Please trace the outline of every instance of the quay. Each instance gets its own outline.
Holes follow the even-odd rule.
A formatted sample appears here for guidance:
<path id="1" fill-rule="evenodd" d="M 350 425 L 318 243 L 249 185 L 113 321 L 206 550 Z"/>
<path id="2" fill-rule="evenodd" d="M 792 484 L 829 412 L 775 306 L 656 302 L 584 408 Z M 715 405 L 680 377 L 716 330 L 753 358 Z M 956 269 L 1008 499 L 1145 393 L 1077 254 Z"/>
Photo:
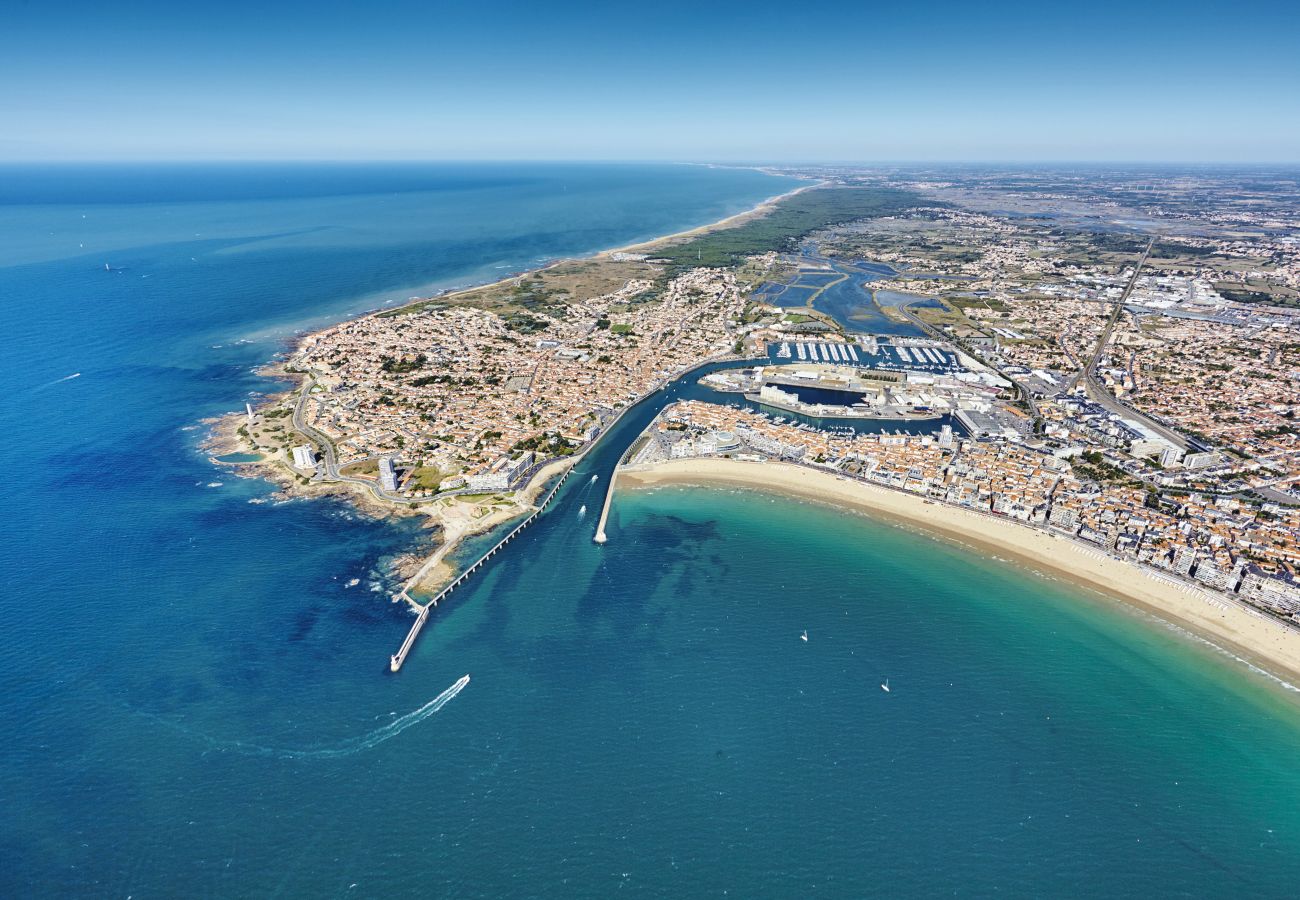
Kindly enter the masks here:
<path id="1" fill-rule="evenodd" d="M 607 542 L 605 528 L 618 476 L 619 469 L 617 465 L 610 476 L 610 481 L 593 541 L 598 544 L 603 544 Z"/>
<path id="2" fill-rule="evenodd" d="M 484 553 L 452 582 L 445 587 L 427 603 L 422 606 L 405 639 L 396 654 L 390 656 L 390 672 L 397 673 L 404 663 L 417 638 L 429 617 L 430 609 L 438 606 L 439 602 L 464 582 L 502 548 L 533 522 L 547 507 L 573 470 L 571 467 L 564 472 L 539 505 L 527 517 L 517 524 L 500 540 Z M 409 601 L 409 595 L 404 594 Z"/>
<path id="3" fill-rule="evenodd" d="M 593 541 L 598 544 L 604 545 L 608 539 L 605 529 L 620 470 L 629 463 L 640 447 L 639 439 L 628 447 L 611 472 L 610 481 Z"/>

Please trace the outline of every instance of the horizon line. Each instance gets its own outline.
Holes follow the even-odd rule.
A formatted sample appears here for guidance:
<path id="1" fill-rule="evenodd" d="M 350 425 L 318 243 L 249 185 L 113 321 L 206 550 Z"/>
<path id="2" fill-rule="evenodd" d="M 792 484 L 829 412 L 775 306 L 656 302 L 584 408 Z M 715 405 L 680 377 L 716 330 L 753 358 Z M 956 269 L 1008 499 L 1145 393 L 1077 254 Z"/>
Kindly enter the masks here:
<path id="1" fill-rule="evenodd" d="M 231 165 L 420 165 L 443 164 L 503 164 L 556 165 L 579 164 L 618 165 L 681 165 L 726 168 L 818 168 L 856 166 L 861 167 L 994 166 L 1087 166 L 1300 167 L 1300 160 L 1235 160 L 1130 158 L 1124 159 L 1018 158 L 965 159 L 961 158 L 928 159 L 788 160 L 713 160 L 689 158 L 663 158 L 453 157 L 186 157 L 35 158 L 0 158 L 0 166 L 27 166 L 198 165 L 226 164 Z"/>

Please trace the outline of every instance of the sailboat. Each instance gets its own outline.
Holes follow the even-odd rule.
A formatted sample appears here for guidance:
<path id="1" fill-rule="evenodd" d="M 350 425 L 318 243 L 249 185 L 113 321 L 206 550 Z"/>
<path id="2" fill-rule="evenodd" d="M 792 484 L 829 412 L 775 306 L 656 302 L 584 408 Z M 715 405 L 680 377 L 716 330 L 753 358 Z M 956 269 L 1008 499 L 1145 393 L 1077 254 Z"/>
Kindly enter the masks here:
<path id="1" fill-rule="evenodd" d="M 808 634 L 806 630 L 804 630 L 801 635 L 801 640 L 807 643 L 808 639 Z"/>
<path id="2" fill-rule="evenodd" d="M 889 681 L 887 677 L 881 685 L 881 689 L 885 692 L 890 692 Z"/>

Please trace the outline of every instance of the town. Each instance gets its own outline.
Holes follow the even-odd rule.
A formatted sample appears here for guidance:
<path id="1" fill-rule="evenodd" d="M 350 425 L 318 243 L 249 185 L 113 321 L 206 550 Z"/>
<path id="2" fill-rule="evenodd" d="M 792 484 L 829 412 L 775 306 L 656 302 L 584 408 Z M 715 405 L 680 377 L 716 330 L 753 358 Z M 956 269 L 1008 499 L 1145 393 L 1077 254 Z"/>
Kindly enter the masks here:
<path id="1" fill-rule="evenodd" d="M 579 268 L 596 279 L 578 288 L 561 265 L 457 296 L 438 297 L 343 323 L 303 339 L 282 370 L 303 380 L 300 392 L 250 416 L 244 434 L 260 452 L 272 452 L 300 483 L 361 483 L 382 501 L 446 517 L 447 498 L 490 499 L 492 524 L 529 511 L 523 491 L 590 447 L 624 408 L 705 362 L 735 359 L 738 366 L 706 376 L 717 402 L 685 401 L 667 408 L 635 451 L 635 464 L 694 456 L 778 459 L 800 463 L 1062 533 L 1132 562 L 1238 598 L 1283 619 L 1300 616 L 1300 438 L 1295 423 L 1300 377 L 1300 224 L 1281 206 L 1194 211 L 1175 193 L 1142 196 L 1142 215 L 1163 224 L 1157 235 L 1096 226 L 1096 215 L 1136 214 L 1114 192 L 1084 195 L 1068 184 L 1007 197 L 992 186 L 893 176 L 887 182 L 914 191 L 915 202 L 803 232 L 797 243 L 705 259 L 708 237 L 606 255 Z M 858 330 L 820 307 L 818 297 L 845 278 L 864 282 L 889 327 L 884 334 Z M 879 173 L 821 171 L 819 193 L 869 190 Z M 857 433 L 852 422 L 880 422 L 876 433 Z M 992 211 L 1004 200 L 1017 214 Z"/>

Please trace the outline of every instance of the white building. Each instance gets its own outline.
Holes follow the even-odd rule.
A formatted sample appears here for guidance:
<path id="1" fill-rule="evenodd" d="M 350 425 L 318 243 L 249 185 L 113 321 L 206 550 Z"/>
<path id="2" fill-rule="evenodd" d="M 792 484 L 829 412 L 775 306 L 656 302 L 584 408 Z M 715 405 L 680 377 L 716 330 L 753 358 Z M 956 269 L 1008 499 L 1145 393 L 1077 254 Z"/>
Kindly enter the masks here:
<path id="1" fill-rule="evenodd" d="M 478 491 L 502 491 L 512 489 L 515 483 L 535 461 L 535 454 L 529 451 L 513 459 L 507 456 L 502 456 L 486 471 L 465 477 L 467 488 Z"/>
<path id="2" fill-rule="evenodd" d="M 1180 449 L 1176 447 L 1169 447 L 1161 452 L 1160 457 L 1160 465 L 1167 468 L 1180 464 L 1184 456 L 1184 452 Z"/>
<path id="3" fill-rule="evenodd" d="M 294 466 L 300 469 L 311 470 L 315 470 L 317 465 L 317 461 L 314 449 L 309 445 L 302 445 L 293 448 L 292 453 Z"/>
<path id="4" fill-rule="evenodd" d="M 382 457 L 379 461 L 379 480 L 381 488 L 387 492 L 396 492 L 398 488 L 397 472 L 391 457 Z"/>
<path id="5" fill-rule="evenodd" d="M 1206 467 L 1217 464 L 1220 459 L 1219 453 L 1213 451 L 1188 454 L 1184 459 L 1183 463 L 1186 469 L 1197 469 Z"/>

